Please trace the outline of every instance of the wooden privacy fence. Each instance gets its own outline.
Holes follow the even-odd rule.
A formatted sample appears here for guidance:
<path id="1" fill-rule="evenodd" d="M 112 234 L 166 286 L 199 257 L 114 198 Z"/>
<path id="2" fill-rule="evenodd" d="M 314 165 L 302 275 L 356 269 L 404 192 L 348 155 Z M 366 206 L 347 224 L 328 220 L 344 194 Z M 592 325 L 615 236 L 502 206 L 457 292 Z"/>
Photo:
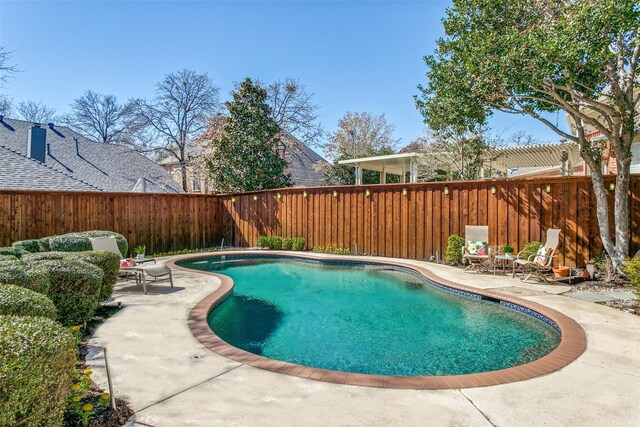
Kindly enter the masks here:
<path id="1" fill-rule="evenodd" d="M 14 241 L 87 230 L 111 230 L 122 234 L 128 239 L 131 252 L 136 245 L 145 245 L 148 253 L 170 251 L 180 249 L 210 247 L 220 243 L 218 197 L 209 195 L 123 193 L 81 192 L 0 191 L 0 247 L 9 245 Z"/>
<path id="2" fill-rule="evenodd" d="M 229 195 L 191 195 L 127 193 L 14 191 L 0 191 L 0 246 L 10 245 L 13 241 L 71 232 L 98 229 L 112 230 L 126 235 L 131 247 L 146 244 L 148 253 L 182 249 L 218 246 L 223 238 L 226 246 L 254 246 L 259 235 L 279 235 L 285 237 L 305 237 L 309 248 L 320 246 L 350 249 L 352 253 L 418 259 L 428 259 L 437 253 L 442 257 L 450 234 L 464 235 L 464 225 L 489 224 L 491 246 L 509 244 L 518 249 L 528 242 L 544 240 L 546 228 L 562 229 L 559 262 L 583 264 L 584 260 L 599 255 L 602 251 L 595 211 L 596 204 L 589 177 L 558 178 L 338 187 L 298 188 Z M 640 176 L 632 176 L 630 193 L 631 247 L 633 253 L 640 248 Z"/>
<path id="3" fill-rule="evenodd" d="M 350 249 L 352 253 L 418 259 L 428 259 L 437 253 L 442 257 L 450 234 L 464 235 L 465 225 L 489 225 L 490 245 L 510 244 L 517 250 L 530 241 L 544 241 L 547 228 L 561 228 L 559 263 L 583 265 L 585 260 L 600 255 L 602 248 L 596 216 L 596 203 L 589 177 L 556 178 L 388 185 L 377 186 L 295 189 L 289 189 L 221 196 L 221 232 L 226 241 L 238 246 L 254 246 L 258 235 L 278 235 L 286 237 L 305 237 L 309 248 L 320 246 Z M 640 248 L 640 176 L 633 176 L 630 190 L 631 248 L 633 253 Z M 613 209 L 613 194 L 608 197 Z"/>

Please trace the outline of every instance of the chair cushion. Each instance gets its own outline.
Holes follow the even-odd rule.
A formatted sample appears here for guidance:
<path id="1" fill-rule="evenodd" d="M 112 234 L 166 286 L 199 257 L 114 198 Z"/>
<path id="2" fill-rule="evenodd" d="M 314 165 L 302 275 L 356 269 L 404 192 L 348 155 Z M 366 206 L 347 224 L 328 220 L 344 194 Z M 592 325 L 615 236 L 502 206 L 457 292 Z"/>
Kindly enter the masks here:
<path id="1" fill-rule="evenodd" d="M 487 255 L 487 242 L 479 241 L 469 241 L 468 243 L 467 250 L 469 254 L 474 255 Z"/>
<path id="2" fill-rule="evenodd" d="M 553 248 L 546 247 L 541 245 L 538 251 L 534 260 L 534 262 L 540 265 L 541 266 L 545 266 L 547 265 L 549 256 L 553 253 Z"/>
<path id="3" fill-rule="evenodd" d="M 171 271 L 166 265 L 162 264 L 157 264 L 159 265 L 153 265 L 140 267 L 145 273 L 153 277 L 157 277 L 165 275 L 168 275 Z"/>

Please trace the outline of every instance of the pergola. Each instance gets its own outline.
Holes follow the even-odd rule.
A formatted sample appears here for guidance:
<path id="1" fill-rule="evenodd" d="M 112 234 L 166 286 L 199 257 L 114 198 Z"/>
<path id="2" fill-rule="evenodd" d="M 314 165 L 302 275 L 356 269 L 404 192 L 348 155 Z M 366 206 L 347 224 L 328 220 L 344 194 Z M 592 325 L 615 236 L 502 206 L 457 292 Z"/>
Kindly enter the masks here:
<path id="1" fill-rule="evenodd" d="M 341 164 L 355 167 L 355 185 L 362 185 L 362 169 L 371 170 L 380 172 L 380 184 L 386 183 L 386 174 L 400 175 L 401 184 L 406 182 L 406 173 L 409 172 L 409 183 L 417 183 L 417 168 L 418 158 L 422 155 L 418 153 L 404 153 L 398 154 L 361 158 L 337 161 Z"/>
<path id="2" fill-rule="evenodd" d="M 564 176 L 573 174 L 574 167 L 583 163 L 579 153 L 578 144 L 571 142 L 558 142 L 560 143 L 507 147 L 499 147 L 491 149 L 484 155 L 481 176 L 485 176 L 486 169 L 493 175 L 495 171 L 500 176 L 531 175 L 552 173 L 556 171 L 560 175 Z M 434 168 L 436 165 L 446 170 L 447 159 L 454 154 L 440 153 L 419 153 L 413 152 L 407 153 L 342 160 L 337 163 L 355 167 L 356 185 L 362 185 L 362 170 L 369 170 L 381 172 L 380 184 L 386 183 L 386 174 L 400 175 L 401 183 L 406 183 L 406 173 L 409 172 L 409 183 L 416 183 L 418 178 L 418 165 L 422 168 Z"/>

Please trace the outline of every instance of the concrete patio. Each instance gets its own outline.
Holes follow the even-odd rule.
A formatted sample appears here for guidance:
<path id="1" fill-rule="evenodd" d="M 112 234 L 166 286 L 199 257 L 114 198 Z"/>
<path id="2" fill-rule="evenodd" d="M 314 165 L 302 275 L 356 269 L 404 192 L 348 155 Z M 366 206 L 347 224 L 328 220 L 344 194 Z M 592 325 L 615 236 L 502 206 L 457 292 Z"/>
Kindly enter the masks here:
<path id="1" fill-rule="evenodd" d="M 135 413 L 130 425 L 172 426 L 191 425 L 467 425 L 527 426 L 540 425 L 567 426 L 636 425 L 640 411 L 640 317 L 586 301 L 569 298 L 559 295 L 569 290 L 566 286 L 523 283 L 508 276 L 464 272 L 460 269 L 430 263 L 402 260 L 428 268 L 443 278 L 467 285 L 528 299 L 555 309 L 575 319 L 586 331 L 588 342 L 587 351 L 577 360 L 558 372 L 539 378 L 497 386 L 457 390 L 396 390 L 331 384 L 269 372 L 229 360 L 208 350 L 192 336 L 186 321 L 191 308 L 220 285 L 216 278 L 194 272 L 176 271 L 174 277 L 176 287 L 172 289 L 165 283 L 151 284 L 148 296 L 132 282 L 118 283 L 113 301 L 122 302 L 124 308 L 100 327 L 92 338 L 92 344 L 108 346 L 110 367 L 116 395 L 129 401 Z M 97 350 L 87 358 L 94 372 L 94 380 L 106 388 L 107 384 L 102 351 Z"/>

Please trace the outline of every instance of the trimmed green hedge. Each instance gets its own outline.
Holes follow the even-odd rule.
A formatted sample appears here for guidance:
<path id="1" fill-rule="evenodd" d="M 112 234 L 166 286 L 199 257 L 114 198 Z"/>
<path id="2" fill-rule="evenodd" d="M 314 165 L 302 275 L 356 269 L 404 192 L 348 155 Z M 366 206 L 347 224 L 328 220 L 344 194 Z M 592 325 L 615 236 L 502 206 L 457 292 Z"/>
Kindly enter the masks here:
<path id="1" fill-rule="evenodd" d="M 14 242 L 11 247 L 19 248 L 27 252 L 32 253 L 38 252 L 40 251 L 40 247 L 39 240 L 37 239 L 34 239 L 30 240 L 25 240 Z"/>
<path id="2" fill-rule="evenodd" d="M 40 316 L 49 318 L 55 320 L 57 316 L 57 312 L 55 306 L 51 300 L 42 294 L 23 287 L 14 285 L 0 284 L 0 315 L 35 316 Z"/>
<path id="3" fill-rule="evenodd" d="M 50 251 L 51 251 L 50 242 L 51 237 L 44 237 L 40 239 L 38 239 L 39 251 L 45 252 Z"/>
<path id="4" fill-rule="evenodd" d="M 50 260 L 59 260 L 64 259 L 69 256 L 69 252 L 51 251 L 46 252 L 42 252 L 25 254 L 22 258 L 22 261 L 29 263 L 37 263 L 41 261 Z"/>
<path id="5" fill-rule="evenodd" d="M 76 360 L 75 353 L 75 341 L 70 332 L 52 320 L 42 317 L 0 316 L 0 426 L 61 426 Z"/>
<path id="6" fill-rule="evenodd" d="M 5 261 L 14 261 L 18 260 L 18 258 L 12 255 L 0 255 L 0 262 Z"/>
<path id="7" fill-rule="evenodd" d="M 78 253 L 68 254 L 67 259 L 76 259 L 90 263 L 100 268 L 103 274 L 102 283 L 99 297 L 99 301 L 104 301 L 112 295 L 114 286 L 118 278 L 120 267 L 120 257 L 115 253 L 108 251 L 87 251 Z"/>
<path id="8" fill-rule="evenodd" d="M 49 288 L 49 278 L 47 273 L 41 266 L 28 264 L 24 262 L 16 260 L 17 261 L 6 261 L 0 262 L 0 283 L 16 285 L 24 287 L 40 293 L 46 294 Z"/>
<path id="9" fill-rule="evenodd" d="M 64 325 L 78 325 L 83 324 L 92 317 L 95 310 L 99 305 L 103 276 L 102 270 L 94 265 L 83 261 L 63 259 L 64 260 L 43 260 L 38 263 L 49 276 L 49 288 L 47 295 L 54 303 L 58 312 L 58 320 Z"/>
<path id="10" fill-rule="evenodd" d="M 20 248 L 10 247 L 0 247 L 0 255 L 8 255 L 13 256 L 17 258 L 21 258 L 23 254 L 24 254 L 28 253 L 26 251 Z"/>
<path id="11" fill-rule="evenodd" d="M 90 243 L 89 237 L 98 237 L 111 236 L 115 237 L 119 249 L 123 257 L 127 257 L 128 249 L 128 243 L 125 237 L 120 234 L 114 232 L 97 230 L 95 231 L 91 231 L 75 233 L 71 233 L 52 237 L 49 240 L 50 246 L 50 250 L 54 251 L 71 252 L 80 252 L 92 250 L 91 241 Z"/>

